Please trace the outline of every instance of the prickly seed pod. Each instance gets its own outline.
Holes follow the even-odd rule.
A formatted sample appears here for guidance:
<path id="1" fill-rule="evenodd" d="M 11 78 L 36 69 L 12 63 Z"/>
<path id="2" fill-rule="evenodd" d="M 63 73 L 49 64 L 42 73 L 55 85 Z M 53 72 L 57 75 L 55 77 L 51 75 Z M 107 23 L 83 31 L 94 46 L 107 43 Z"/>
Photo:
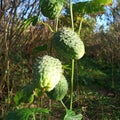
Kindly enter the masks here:
<path id="1" fill-rule="evenodd" d="M 47 93 L 47 94 L 50 99 L 57 100 L 62 100 L 65 96 L 67 94 L 68 88 L 68 84 L 66 79 L 62 74 L 60 81 L 59 82 L 52 91 L 48 92 Z"/>
<path id="2" fill-rule="evenodd" d="M 50 19 L 54 19 L 59 16 L 59 15 L 61 11 L 63 6 L 63 1 L 65 0 L 40 0 L 40 5 L 42 14 Z"/>
<path id="3" fill-rule="evenodd" d="M 85 48 L 83 42 L 80 38 L 76 32 L 75 32 L 70 28 L 64 28 L 60 30 L 55 33 L 53 37 L 53 44 L 57 51 L 62 55 L 67 58 L 74 59 L 80 59 L 82 56 L 83 58 L 83 56 L 85 52 Z"/>
<path id="4" fill-rule="evenodd" d="M 42 57 L 39 57 L 36 61 L 34 65 L 34 79 L 38 88 L 39 88 L 43 91 L 51 91 L 58 83 L 63 72 L 62 67 L 62 66 L 61 62 L 57 59 L 47 55 L 46 55 Z"/>

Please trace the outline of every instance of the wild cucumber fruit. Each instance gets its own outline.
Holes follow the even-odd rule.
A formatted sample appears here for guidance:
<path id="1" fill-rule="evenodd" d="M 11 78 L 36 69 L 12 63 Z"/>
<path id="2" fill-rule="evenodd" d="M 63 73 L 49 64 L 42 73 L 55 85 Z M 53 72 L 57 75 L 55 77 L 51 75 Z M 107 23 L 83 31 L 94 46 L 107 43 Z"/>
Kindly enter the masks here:
<path id="1" fill-rule="evenodd" d="M 50 19 L 54 19 L 59 16 L 59 15 L 61 11 L 63 6 L 63 1 L 65 0 L 40 0 L 40 2 L 41 10 L 42 14 Z"/>
<path id="2" fill-rule="evenodd" d="M 68 88 L 68 84 L 66 79 L 62 74 L 60 81 L 59 82 L 52 91 L 48 92 L 47 91 L 47 95 L 48 95 L 50 99 L 57 100 L 62 100 L 65 96 L 67 93 Z"/>
<path id="3" fill-rule="evenodd" d="M 59 81 L 63 71 L 62 69 L 62 65 L 60 61 L 58 61 L 60 60 L 47 55 L 46 55 L 42 57 L 39 57 L 36 61 L 34 65 L 34 79 L 36 83 L 35 83 L 38 87 L 39 88 L 44 91 L 50 91 L 57 85 Z"/>
<path id="4" fill-rule="evenodd" d="M 62 55 L 67 58 L 74 59 L 80 59 L 82 56 L 83 58 L 83 56 L 85 52 L 85 48 L 83 42 L 80 38 L 79 35 L 70 28 L 65 28 L 64 26 L 64 28 L 56 32 L 53 37 L 53 44 L 57 51 Z"/>

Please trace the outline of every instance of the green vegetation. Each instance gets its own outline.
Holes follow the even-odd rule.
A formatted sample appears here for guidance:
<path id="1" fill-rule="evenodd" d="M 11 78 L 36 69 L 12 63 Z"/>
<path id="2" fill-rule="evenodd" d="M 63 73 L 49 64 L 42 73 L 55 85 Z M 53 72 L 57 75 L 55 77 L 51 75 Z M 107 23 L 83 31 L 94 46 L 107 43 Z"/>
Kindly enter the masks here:
<path id="1" fill-rule="evenodd" d="M 7 1 L 1 2 L 0 7 L 0 80 L 0 120 L 119 120 L 120 118 L 120 80 L 119 82 L 120 74 L 120 50 L 119 33 L 120 29 L 118 12 L 120 6 L 119 2 L 113 8 L 112 4 L 112 0 L 97 0 L 82 2 L 76 2 L 71 0 L 67 1 L 63 0 L 44 0 L 29 2 L 31 1 L 22 1 L 18 2 L 14 0 L 11 2 Z M 105 21 L 109 19 L 109 26 L 111 28 L 107 31 L 103 31 L 102 26 L 98 33 L 94 33 L 96 18 L 96 16 L 102 15 L 104 12 L 106 15 Z M 105 7 L 110 10 L 110 14 L 105 13 Z M 114 19 L 111 25 L 111 14 Z M 43 15 L 46 17 L 44 20 Z"/>

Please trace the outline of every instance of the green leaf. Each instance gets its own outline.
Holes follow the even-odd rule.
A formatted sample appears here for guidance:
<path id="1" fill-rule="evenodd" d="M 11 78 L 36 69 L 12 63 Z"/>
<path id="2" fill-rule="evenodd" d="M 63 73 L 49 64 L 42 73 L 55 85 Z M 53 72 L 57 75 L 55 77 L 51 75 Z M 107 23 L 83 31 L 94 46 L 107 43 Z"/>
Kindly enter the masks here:
<path id="1" fill-rule="evenodd" d="M 47 50 L 47 44 L 45 44 L 34 48 L 32 52 L 32 54 L 37 54 L 39 52 Z"/>
<path id="2" fill-rule="evenodd" d="M 66 113 L 65 118 L 64 116 L 64 120 L 81 120 L 82 119 L 82 115 L 81 114 L 77 114 L 77 116 L 75 112 L 71 110 L 67 110 Z"/>
<path id="3" fill-rule="evenodd" d="M 88 1 L 90 2 L 80 2 L 76 4 L 73 5 L 73 10 L 74 14 L 76 13 L 79 14 L 77 13 L 82 14 L 95 14 L 102 11 L 103 12 L 104 11 L 104 7 L 98 4 L 96 4 L 92 2 Z"/>
<path id="4" fill-rule="evenodd" d="M 62 65 L 63 69 L 70 70 L 71 70 L 71 67 L 68 65 Z"/>
<path id="5" fill-rule="evenodd" d="M 31 17 L 29 19 L 25 20 L 24 24 L 24 28 L 27 29 L 30 24 L 34 25 L 32 26 L 36 25 L 36 24 L 38 20 L 38 16 L 35 16 Z"/>
<path id="6" fill-rule="evenodd" d="M 105 11 L 104 8 L 104 6 L 112 4 L 112 0 L 93 0 L 93 1 L 79 2 L 75 4 L 73 4 L 73 11 L 75 15 L 75 13 L 80 14 L 87 14 L 92 15 L 100 13 Z"/>
<path id="7" fill-rule="evenodd" d="M 18 105 L 22 103 L 32 103 L 34 100 L 34 96 L 33 92 L 34 88 L 34 85 L 30 84 L 28 84 L 28 85 L 24 87 L 16 93 L 15 98 L 14 96 L 14 101 L 16 105 Z"/>
<path id="8" fill-rule="evenodd" d="M 29 120 L 29 116 L 30 117 L 36 114 L 37 113 L 42 113 L 40 112 L 45 113 L 49 113 L 49 110 L 48 109 L 38 108 L 25 108 L 21 109 L 13 111 L 8 112 L 6 116 L 5 120 Z"/>

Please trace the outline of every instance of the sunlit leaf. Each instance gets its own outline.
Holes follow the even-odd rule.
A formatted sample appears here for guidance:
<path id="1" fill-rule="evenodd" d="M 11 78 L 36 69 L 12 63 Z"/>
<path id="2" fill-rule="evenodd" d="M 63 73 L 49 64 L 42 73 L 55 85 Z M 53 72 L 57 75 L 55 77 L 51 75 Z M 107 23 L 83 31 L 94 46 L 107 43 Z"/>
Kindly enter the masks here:
<path id="1" fill-rule="evenodd" d="M 77 116 L 75 112 L 71 110 L 67 110 L 66 113 L 65 118 L 64 116 L 64 120 L 81 120 L 82 119 L 82 115 L 81 114 L 77 114 Z"/>
<path id="2" fill-rule="evenodd" d="M 98 12 L 102 12 L 101 11 L 103 12 L 104 11 L 104 7 L 98 4 L 96 4 L 92 2 L 80 2 L 78 3 L 73 5 L 73 11 L 74 13 L 85 14 L 94 14 Z"/>
<path id="3" fill-rule="evenodd" d="M 68 65 L 63 65 L 62 67 L 64 68 L 62 69 L 71 70 L 71 67 Z"/>
<path id="4" fill-rule="evenodd" d="M 75 4 L 73 4 L 73 12 L 79 14 L 89 14 L 89 15 L 93 14 L 97 14 L 105 11 L 104 8 L 104 6 L 109 5 L 113 4 L 112 3 L 112 0 L 93 0 L 93 1 L 79 2 Z"/>
<path id="5" fill-rule="evenodd" d="M 96 4 L 107 6 L 105 5 L 111 5 L 113 0 L 94 0 L 92 1 Z"/>

